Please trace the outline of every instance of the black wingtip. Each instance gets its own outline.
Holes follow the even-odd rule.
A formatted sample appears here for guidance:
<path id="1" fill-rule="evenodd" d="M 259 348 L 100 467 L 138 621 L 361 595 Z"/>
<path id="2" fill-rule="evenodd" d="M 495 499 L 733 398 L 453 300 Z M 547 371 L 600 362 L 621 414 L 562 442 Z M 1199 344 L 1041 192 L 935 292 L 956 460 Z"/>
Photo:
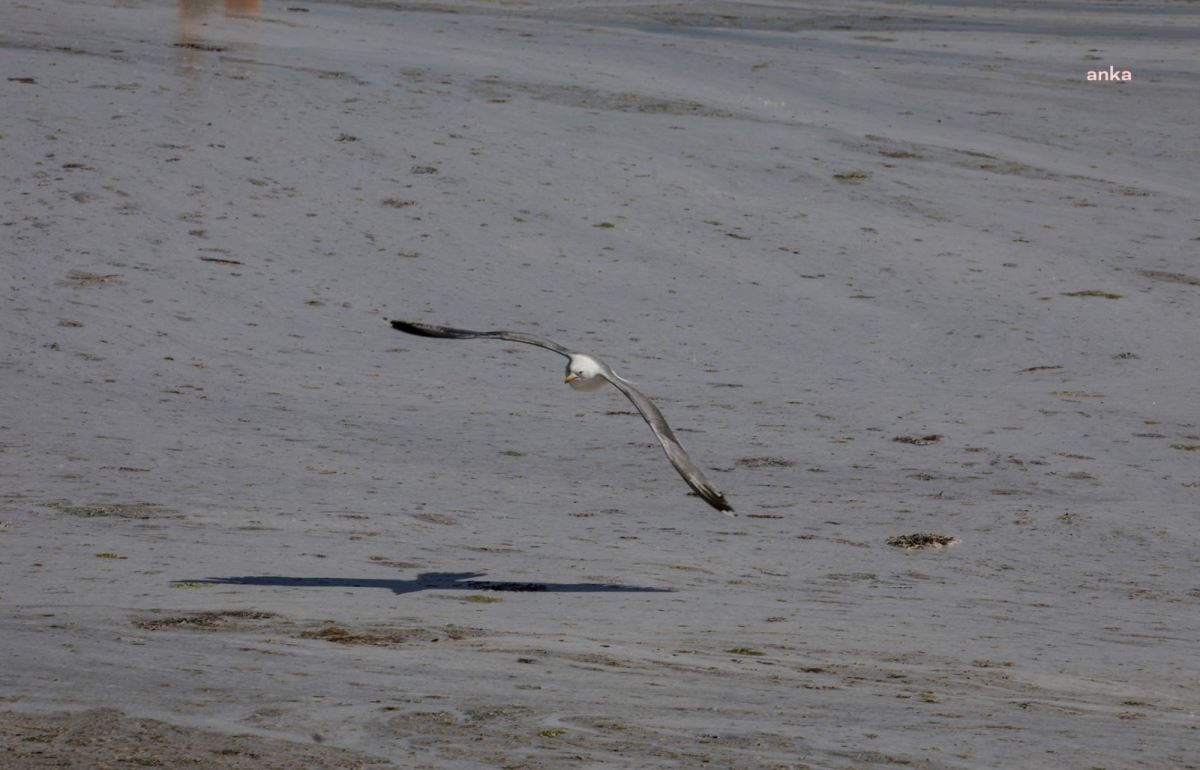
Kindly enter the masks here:
<path id="1" fill-rule="evenodd" d="M 495 336 L 490 334 L 420 323 L 397 320 L 391 320 L 390 324 L 396 330 L 422 337 L 449 339 L 464 339 L 485 336 Z"/>
<path id="2" fill-rule="evenodd" d="M 418 336 L 429 337 L 438 337 L 443 335 L 437 334 L 433 328 L 420 323 L 410 322 L 399 320 L 390 320 L 391 327 L 397 330 Z"/>
<path id="3" fill-rule="evenodd" d="M 725 498 L 724 494 L 710 484 L 706 483 L 704 485 L 692 485 L 693 491 L 689 492 L 688 495 L 699 497 L 715 509 L 731 517 L 736 517 L 737 515 L 732 507 Z"/>
<path id="4" fill-rule="evenodd" d="M 725 514 L 732 517 L 737 517 L 735 512 L 722 493 L 718 493 L 705 495 L 703 497 L 711 506 Z"/>

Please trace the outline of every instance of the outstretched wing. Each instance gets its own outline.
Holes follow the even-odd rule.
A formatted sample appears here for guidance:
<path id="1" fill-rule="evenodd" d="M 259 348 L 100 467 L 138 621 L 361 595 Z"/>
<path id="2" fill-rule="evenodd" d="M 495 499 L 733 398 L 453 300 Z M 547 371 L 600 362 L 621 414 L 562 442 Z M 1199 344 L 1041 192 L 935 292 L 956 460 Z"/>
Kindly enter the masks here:
<path id="1" fill-rule="evenodd" d="M 633 387 L 630 383 L 607 368 L 601 375 L 622 392 L 635 405 L 658 439 L 671 463 L 694 491 L 711 506 L 731 516 L 736 515 L 720 490 L 713 484 L 707 480 L 701 471 L 692 461 L 676 438 L 661 412 L 654 403 Z"/>
<path id="2" fill-rule="evenodd" d="M 569 350 L 552 341 L 517 332 L 505 331 L 474 331 L 391 319 L 390 323 L 394 329 L 419 336 L 450 339 L 493 338 L 528 344 L 547 349 L 569 358 L 572 354 Z"/>

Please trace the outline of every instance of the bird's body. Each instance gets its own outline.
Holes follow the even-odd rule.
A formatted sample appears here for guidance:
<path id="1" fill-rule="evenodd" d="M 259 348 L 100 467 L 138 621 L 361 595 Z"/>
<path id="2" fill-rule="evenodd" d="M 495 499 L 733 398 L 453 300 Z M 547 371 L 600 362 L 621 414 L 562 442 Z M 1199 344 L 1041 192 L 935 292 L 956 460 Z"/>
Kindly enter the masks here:
<path id="1" fill-rule="evenodd" d="M 494 338 L 530 344 L 556 352 L 568 359 L 564 381 L 575 390 L 590 391 L 600 388 L 607 382 L 622 392 L 636 407 L 655 434 L 672 464 L 693 490 L 710 505 L 728 515 L 736 515 L 721 491 L 707 479 L 682 448 L 659 409 L 648 399 L 604 362 L 594 356 L 573 352 L 554 342 L 523 333 L 503 331 L 472 331 L 396 320 L 390 324 L 397 330 L 420 336 L 451 339 Z"/>

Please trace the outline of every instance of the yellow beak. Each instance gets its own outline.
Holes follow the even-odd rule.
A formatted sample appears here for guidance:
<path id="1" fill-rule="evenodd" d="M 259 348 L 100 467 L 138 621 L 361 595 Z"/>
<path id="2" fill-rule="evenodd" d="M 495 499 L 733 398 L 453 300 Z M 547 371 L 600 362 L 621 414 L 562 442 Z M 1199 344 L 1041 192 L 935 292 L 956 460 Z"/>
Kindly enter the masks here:
<path id="1" fill-rule="evenodd" d="M 564 383 L 569 384 L 579 378 L 573 372 L 565 376 Z"/>

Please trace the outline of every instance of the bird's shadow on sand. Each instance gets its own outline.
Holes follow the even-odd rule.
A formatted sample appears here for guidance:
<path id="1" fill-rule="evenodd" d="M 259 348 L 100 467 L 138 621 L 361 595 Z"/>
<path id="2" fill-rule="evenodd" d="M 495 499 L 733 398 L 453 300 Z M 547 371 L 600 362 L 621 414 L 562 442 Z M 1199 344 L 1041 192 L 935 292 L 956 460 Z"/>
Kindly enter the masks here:
<path id="1" fill-rule="evenodd" d="M 425 572 L 410 580 L 391 579 L 265 576 L 218 577 L 195 580 L 175 581 L 183 584 L 238 585 L 307 588 L 386 588 L 399 595 L 428 590 L 507 591 L 520 592 L 602 593 L 610 592 L 661 593 L 672 592 L 676 589 L 597 583 L 555 583 L 476 580 L 486 573 L 464 572 Z"/>

